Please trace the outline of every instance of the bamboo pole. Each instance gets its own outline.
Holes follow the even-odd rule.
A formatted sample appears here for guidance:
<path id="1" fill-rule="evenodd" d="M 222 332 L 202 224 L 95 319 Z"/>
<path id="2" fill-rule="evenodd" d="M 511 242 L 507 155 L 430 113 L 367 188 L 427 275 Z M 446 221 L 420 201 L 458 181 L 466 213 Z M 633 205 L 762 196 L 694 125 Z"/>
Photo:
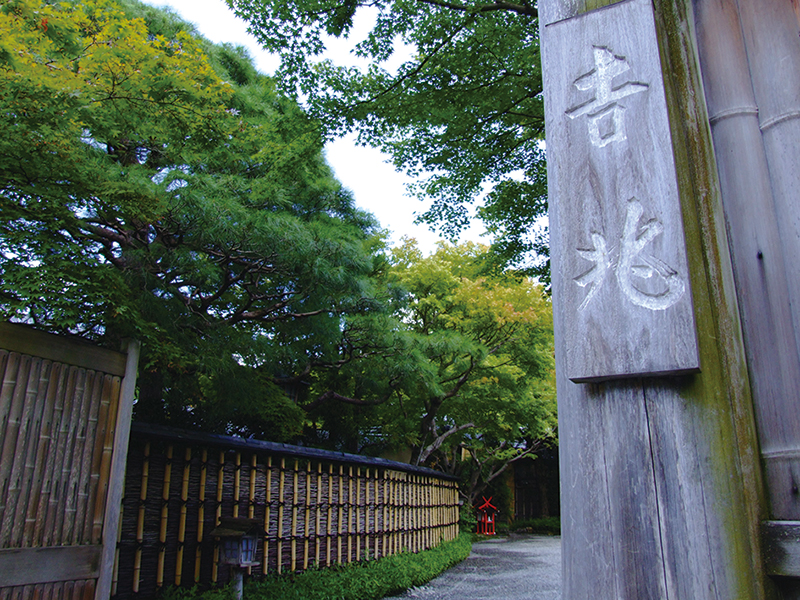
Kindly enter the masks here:
<path id="1" fill-rule="evenodd" d="M 255 453 L 251 455 L 250 468 L 249 490 L 248 499 L 249 497 L 248 508 L 248 518 L 254 518 L 255 512 L 255 491 L 257 471 L 257 456 Z"/>
<path id="2" fill-rule="evenodd" d="M 418 507 L 418 477 L 416 476 L 412 476 L 411 493 L 411 526 L 410 526 L 412 534 L 411 551 L 413 552 L 417 552 L 420 546 L 418 521 L 419 516 Z"/>
<path id="3" fill-rule="evenodd" d="M 271 515 L 272 488 L 272 456 L 267 457 L 266 474 L 265 505 L 264 530 L 267 532 L 263 545 L 263 558 L 262 573 L 266 575 L 268 571 L 269 553 L 270 519 Z"/>
<path id="4" fill-rule="evenodd" d="M 383 531 L 382 540 L 382 556 L 386 556 L 390 553 L 387 551 L 387 547 L 389 524 L 388 518 L 389 514 L 389 500 L 388 502 L 389 494 L 388 471 L 383 471 L 383 512 L 382 533 Z"/>
<path id="5" fill-rule="evenodd" d="M 343 465 L 340 464 L 338 471 L 338 508 L 337 531 L 337 563 L 342 565 L 342 539 L 344 531 L 343 512 L 344 499 L 343 496 L 344 491 L 343 487 Z"/>
<path id="6" fill-rule="evenodd" d="M 27 503 L 28 481 L 25 481 L 26 465 L 28 461 L 29 440 L 32 436 L 37 413 L 36 409 L 37 399 L 41 397 L 38 391 L 43 373 L 48 368 L 40 358 L 34 358 L 30 361 L 31 367 L 25 380 L 19 382 L 19 388 L 17 396 L 20 405 L 18 410 L 14 411 L 17 415 L 15 421 L 6 421 L 6 432 L 10 429 L 14 431 L 13 440 L 7 433 L 2 445 L 4 450 L 0 469 L 6 473 L 0 480 L 6 486 L 0 486 L 0 492 L 5 492 L 0 502 L 5 504 L 5 510 L 0 509 L 0 537 L 3 541 L 0 547 L 18 547 L 21 541 L 25 520 L 23 516 Z"/>
<path id="7" fill-rule="evenodd" d="M 19 547 L 29 547 L 35 523 L 36 504 L 39 496 L 41 479 L 40 475 L 45 457 L 42 451 L 42 445 L 47 445 L 47 437 L 42 437 L 49 428 L 48 410 L 52 408 L 48 404 L 48 388 L 53 372 L 57 370 L 57 365 L 53 365 L 50 361 L 43 361 L 37 389 L 35 404 L 32 408 L 32 425 L 27 436 L 27 444 L 24 473 L 21 487 L 22 493 L 19 499 L 16 519 L 19 529 L 19 533 L 16 537 Z M 87 519 L 87 530 L 84 538 L 88 543 L 91 532 L 91 520 Z M 90 490 L 96 490 L 96 481 Z M 102 444 L 97 444 L 100 450 L 102 450 Z M 3 373 L 0 365 L 0 375 Z"/>
<path id="8" fill-rule="evenodd" d="M 180 586 L 183 573 L 183 562 L 186 524 L 189 480 L 191 461 L 191 447 L 187 447 L 185 451 L 183 472 L 181 488 L 181 505 L 179 519 L 178 540 L 175 574 L 175 585 Z"/>
<path id="9" fill-rule="evenodd" d="M 55 456 L 49 457 L 52 468 L 49 474 L 51 490 L 52 490 L 45 510 L 43 506 L 42 546 L 61 545 L 61 540 L 58 533 L 60 527 L 59 520 L 62 514 L 60 499 L 63 494 L 63 488 L 61 474 L 67 452 L 69 444 L 68 440 L 72 434 L 72 429 L 70 425 L 72 414 L 72 402 L 78 382 L 80 371 L 77 367 L 67 367 L 63 387 L 57 397 L 56 402 L 56 411 L 59 415 L 59 424 L 52 444 L 55 449 Z"/>
<path id="10" fill-rule="evenodd" d="M 160 519 L 159 539 L 160 545 L 157 562 L 156 585 L 159 588 L 163 586 L 164 580 L 164 568 L 166 545 L 166 539 L 168 516 L 169 493 L 171 481 L 173 446 L 171 443 L 167 448 L 166 455 L 166 459 L 163 484 L 162 489 L 162 505 Z"/>
<path id="11" fill-rule="evenodd" d="M 277 558 L 278 562 L 277 569 L 278 574 L 282 574 L 283 550 L 283 533 L 285 486 L 285 458 L 281 458 L 280 470 L 279 489 L 278 520 L 277 547 Z"/>
<path id="12" fill-rule="evenodd" d="M 331 562 L 332 542 L 331 538 L 332 534 L 333 498 L 333 464 L 329 464 L 328 481 L 328 494 L 327 527 L 326 525 L 327 533 L 326 543 L 327 549 L 326 566 L 330 566 Z"/>
<path id="13" fill-rule="evenodd" d="M 238 519 L 239 515 L 240 504 L 241 484 L 241 453 L 237 451 L 235 455 L 234 478 L 233 503 L 233 517 Z"/>
<path id="14" fill-rule="evenodd" d="M 309 556 L 310 517 L 312 466 L 311 461 L 308 460 L 305 481 L 305 499 L 304 516 L 303 535 L 304 539 L 303 558 L 303 570 L 308 570 Z"/>
<path id="15" fill-rule="evenodd" d="M 248 509 L 247 513 L 249 519 L 253 519 L 255 514 L 255 487 L 257 471 L 257 455 L 253 453 L 250 460 L 249 484 L 248 497 Z M 252 566 L 247 566 L 247 574 L 252 576 Z"/>
<path id="16" fill-rule="evenodd" d="M 315 527 L 314 531 L 315 537 L 315 566 L 319 567 L 320 551 L 320 545 L 321 541 L 320 536 L 321 514 L 322 473 L 322 463 L 318 463 L 317 468 L 317 483 L 316 492 L 315 517 Z"/>
<path id="17" fill-rule="evenodd" d="M 96 454 L 95 450 L 99 445 L 96 439 L 97 419 L 107 378 L 103 373 L 93 371 L 91 378 L 92 385 L 87 388 L 87 395 L 80 418 L 81 426 L 78 431 L 78 438 L 76 451 L 77 465 L 73 469 L 71 484 L 75 486 L 74 503 L 74 522 L 71 526 L 71 534 L 64 539 L 67 543 L 75 545 L 89 542 L 88 535 L 84 537 L 87 521 L 93 520 L 93 515 L 89 512 L 92 507 L 92 467 L 96 464 L 99 471 L 100 456 Z M 99 475 L 95 479 L 95 484 Z"/>
<path id="18" fill-rule="evenodd" d="M 76 451 L 77 431 L 81 425 L 80 421 L 82 408 L 86 393 L 86 370 L 72 368 L 75 373 L 74 386 L 65 402 L 65 410 L 69 416 L 63 441 L 63 454 L 59 464 L 61 468 L 61 473 L 56 485 L 61 493 L 55 497 L 53 529 L 54 535 L 53 543 L 60 545 L 67 543 L 71 532 L 71 525 L 74 521 L 74 495 L 75 487 L 71 484 Z"/>
<path id="19" fill-rule="evenodd" d="M 224 480 L 225 450 L 219 452 L 219 456 L 217 476 L 215 518 L 215 526 L 219 524 L 222 511 L 222 503 Z M 212 582 L 216 583 L 218 579 L 218 571 L 219 547 L 215 545 L 213 554 L 212 571 Z"/>
<path id="20" fill-rule="evenodd" d="M 433 544 L 434 510 L 433 507 L 433 482 L 432 478 L 428 478 L 429 485 L 426 490 L 426 532 L 427 536 L 426 545 L 429 549 Z"/>
<path id="21" fill-rule="evenodd" d="M 358 501 L 357 524 L 357 545 L 356 560 L 361 561 L 361 547 L 362 537 L 364 540 L 364 553 L 368 554 L 367 522 L 368 508 L 368 487 L 365 480 L 364 483 L 364 504 L 361 503 L 362 475 L 360 467 L 357 471 L 357 494 Z M 367 468 L 365 471 L 364 479 L 368 476 L 369 469 Z"/>
<path id="22" fill-rule="evenodd" d="M 353 523 L 354 511 L 353 494 L 353 467 L 349 465 L 348 472 L 348 479 L 347 477 L 348 487 L 347 524 L 347 561 L 348 563 L 352 561 Z"/>
<path id="23" fill-rule="evenodd" d="M 197 545 L 195 557 L 195 565 L 194 580 L 196 584 L 200 581 L 200 574 L 202 554 L 202 546 L 204 531 L 205 503 L 205 499 L 207 476 L 207 464 L 208 454 L 206 449 L 203 449 L 201 457 L 200 478 L 198 498 L 199 500 L 197 524 L 198 522 L 197 533 Z"/>
<path id="24" fill-rule="evenodd" d="M 42 447 L 43 460 L 42 485 L 36 501 L 35 520 L 32 536 L 32 545 L 45 546 L 44 538 L 46 534 L 45 528 L 50 500 L 53 489 L 55 462 L 52 458 L 53 453 L 58 454 L 57 445 L 63 410 L 64 391 L 68 381 L 69 369 L 63 365 L 57 364 L 58 375 L 53 375 L 48 393 L 48 409 L 50 413 L 50 424 L 47 434 L 48 443 Z"/>
<path id="25" fill-rule="evenodd" d="M 397 472 L 392 472 L 391 477 L 391 520 L 392 540 L 390 546 L 392 554 L 397 554 L 399 551 L 399 538 L 398 540 L 399 524 L 398 495 L 398 476 Z"/>
<path id="26" fill-rule="evenodd" d="M 373 508 L 374 534 L 373 538 L 374 552 L 374 557 L 379 559 L 379 552 L 378 547 L 380 535 L 379 534 L 383 525 L 379 526 L 380 516 L 379 500 L 380 486 L 380 473 L 377 467 L 374 471 L 373 482 L 373 487 L 374 491 L 373 498 Z"/>
<path id="27" fill-rule="evenodd" d="M 297 529 L 298 505 L 299 483 L 298 460 L 294 460 L 293 466 L 292 479 L 293 479 L 292 498 L 291 536 L 291 558 L 290 569 L 293 573 L 296 569 L 297 549 L 296 545 Z"/>
<path id="28" fill-rule="evenodd" d="M 99 464 L 97 470 L 98 475 L 95 490 L 93 517 L 91 526 L 92 530 L 89 537 L 92 543 L 100 543 L 102 535 L 106 498 L 103 491 L 108 484 L 114 447 L 115 426 L 117 417 L 121 387 L 121 380 L 118 376 L 111 379 L 111 387 L 101 406 L 99 419 L 102 423 L 102 430 L 98 432 L 98 437 L 102 435 Z"/>
<path id="29" fill-rule="evenodd" d="M 144 455 L 142 469 L 142 477 L 140 489 L 139 507 L 137 519 L 136 538 L 137 543 L 134 557 L 133 580 L 133 592 L 138 593 L 141 580 L 141 566 L 143 549 L 145 510 L 145 505 L 147 498 L 147 493 L 149 474 L 150 448 L 150 442 L 146 442 L 144 449 Z"/>

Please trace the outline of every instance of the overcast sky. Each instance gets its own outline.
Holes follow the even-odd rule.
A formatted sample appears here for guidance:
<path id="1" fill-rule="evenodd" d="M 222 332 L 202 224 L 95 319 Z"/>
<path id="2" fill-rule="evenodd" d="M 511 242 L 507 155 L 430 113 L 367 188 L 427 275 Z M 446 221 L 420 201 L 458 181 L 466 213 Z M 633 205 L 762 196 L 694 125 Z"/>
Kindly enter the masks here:
<path id="1" fill-rule="evenodd" d="M 346 188 L 352 191 L 359 206 L 373 213 L 384 227 L 392 232 L 391 241 L 397 243 L 403 235 L 416 238 L 425 253 L 432 251 L 439 237 L 425 226 L 413 224 L 415 214 L 425 210 L 425 204 L 406 195 L 405 185 L 409 180 L 404 174 L 396 171 L 383 154 L 376 150 L 355 145 L 353 137 L 340 139 L 326 145 L 326 156 L 336 175 Z M 261 50 L 254 38 L 246 30 L 246 24 L 232 13 L 223 0 L 142 0 L 148 4 L 155 6 L 169 6 L 186 20 L 194 24 L 202 35 L 216 43 L 229 42 L 247 47 L 255 61 L 257 68 L 264 73 L 272 74 L 279 63 L 274 57 Z M 328 55 L 338 63 L 356 64 L 356 60 L 350 56 L 346 43 L 337 43 Z M 487 243 L 486 238 L 479 238 L 482 228 L 475 227 L 461 237 Z M 361 24 L 369 27 L 369 22 Z"/>

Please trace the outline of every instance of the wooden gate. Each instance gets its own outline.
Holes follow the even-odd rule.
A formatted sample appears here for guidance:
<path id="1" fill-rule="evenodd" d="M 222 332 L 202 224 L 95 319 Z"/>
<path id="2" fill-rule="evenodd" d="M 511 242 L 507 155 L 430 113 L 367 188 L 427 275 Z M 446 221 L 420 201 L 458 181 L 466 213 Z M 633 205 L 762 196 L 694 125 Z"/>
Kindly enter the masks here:
<path id="1" fill-rule="evenodd" d="M 138 358 L 138 343 L 129 343 L 125 354 L 43 333 L 21 325 L 0 323 L 0 437 L 0 599 L 52 598 L 80 599 L 109 598 Z"/>

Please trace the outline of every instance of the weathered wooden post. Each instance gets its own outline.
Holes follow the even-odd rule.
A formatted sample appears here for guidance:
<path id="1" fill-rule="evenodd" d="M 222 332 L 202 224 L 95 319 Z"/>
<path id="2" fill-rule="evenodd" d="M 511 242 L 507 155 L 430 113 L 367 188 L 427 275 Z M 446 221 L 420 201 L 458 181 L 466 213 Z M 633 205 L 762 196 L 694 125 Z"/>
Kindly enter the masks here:
<path id="1" fill-rule="evenodd" d="M 693 7 L 690 0 L 623 1 L 543 0 L 539 3 L 546 104 L 554 313 L 558 379 L 564 585 L 564 600 L 605 599 L 760 599 L 774 595 L 761 558 L 759 526 L 768 514 L 759 461 L 755 421 L 720 188 L 698 58 Z"/>

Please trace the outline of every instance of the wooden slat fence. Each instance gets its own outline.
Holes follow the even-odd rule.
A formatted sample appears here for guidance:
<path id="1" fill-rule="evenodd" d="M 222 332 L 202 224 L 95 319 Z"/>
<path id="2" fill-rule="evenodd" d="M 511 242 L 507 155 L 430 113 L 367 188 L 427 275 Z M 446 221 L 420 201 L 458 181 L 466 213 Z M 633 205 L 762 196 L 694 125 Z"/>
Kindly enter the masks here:
<path id="1" fill-rule="evenodd" d="M 56 598 L 73 599 L 108 598 L 110 587 L 123 478 L 139 345 L 129 345 L 127 355 L 40 332 L 20 325 L 0 323 L 0 484 L 0 599 Z"/>
<path id="2" fill-rule="evenodd" d="M 217 564 L 218 550 L 210 533 L 221 516 L 259 518 L 267 534 L 256 555 L 261 565 L 250 569 L 253 575 L 293 571 L 377 558 L 400 552 L 427 549 L 458 536 L 458 494 L 455 480 L 434 471 L 386 460 L 223 436 L 198 434 L 134 423 L 130 443 L 116 573 L 112 593 L 117 600 L 152 597 L 163 585 L 207 586 L 228 581 L 229 567 Z"/>

